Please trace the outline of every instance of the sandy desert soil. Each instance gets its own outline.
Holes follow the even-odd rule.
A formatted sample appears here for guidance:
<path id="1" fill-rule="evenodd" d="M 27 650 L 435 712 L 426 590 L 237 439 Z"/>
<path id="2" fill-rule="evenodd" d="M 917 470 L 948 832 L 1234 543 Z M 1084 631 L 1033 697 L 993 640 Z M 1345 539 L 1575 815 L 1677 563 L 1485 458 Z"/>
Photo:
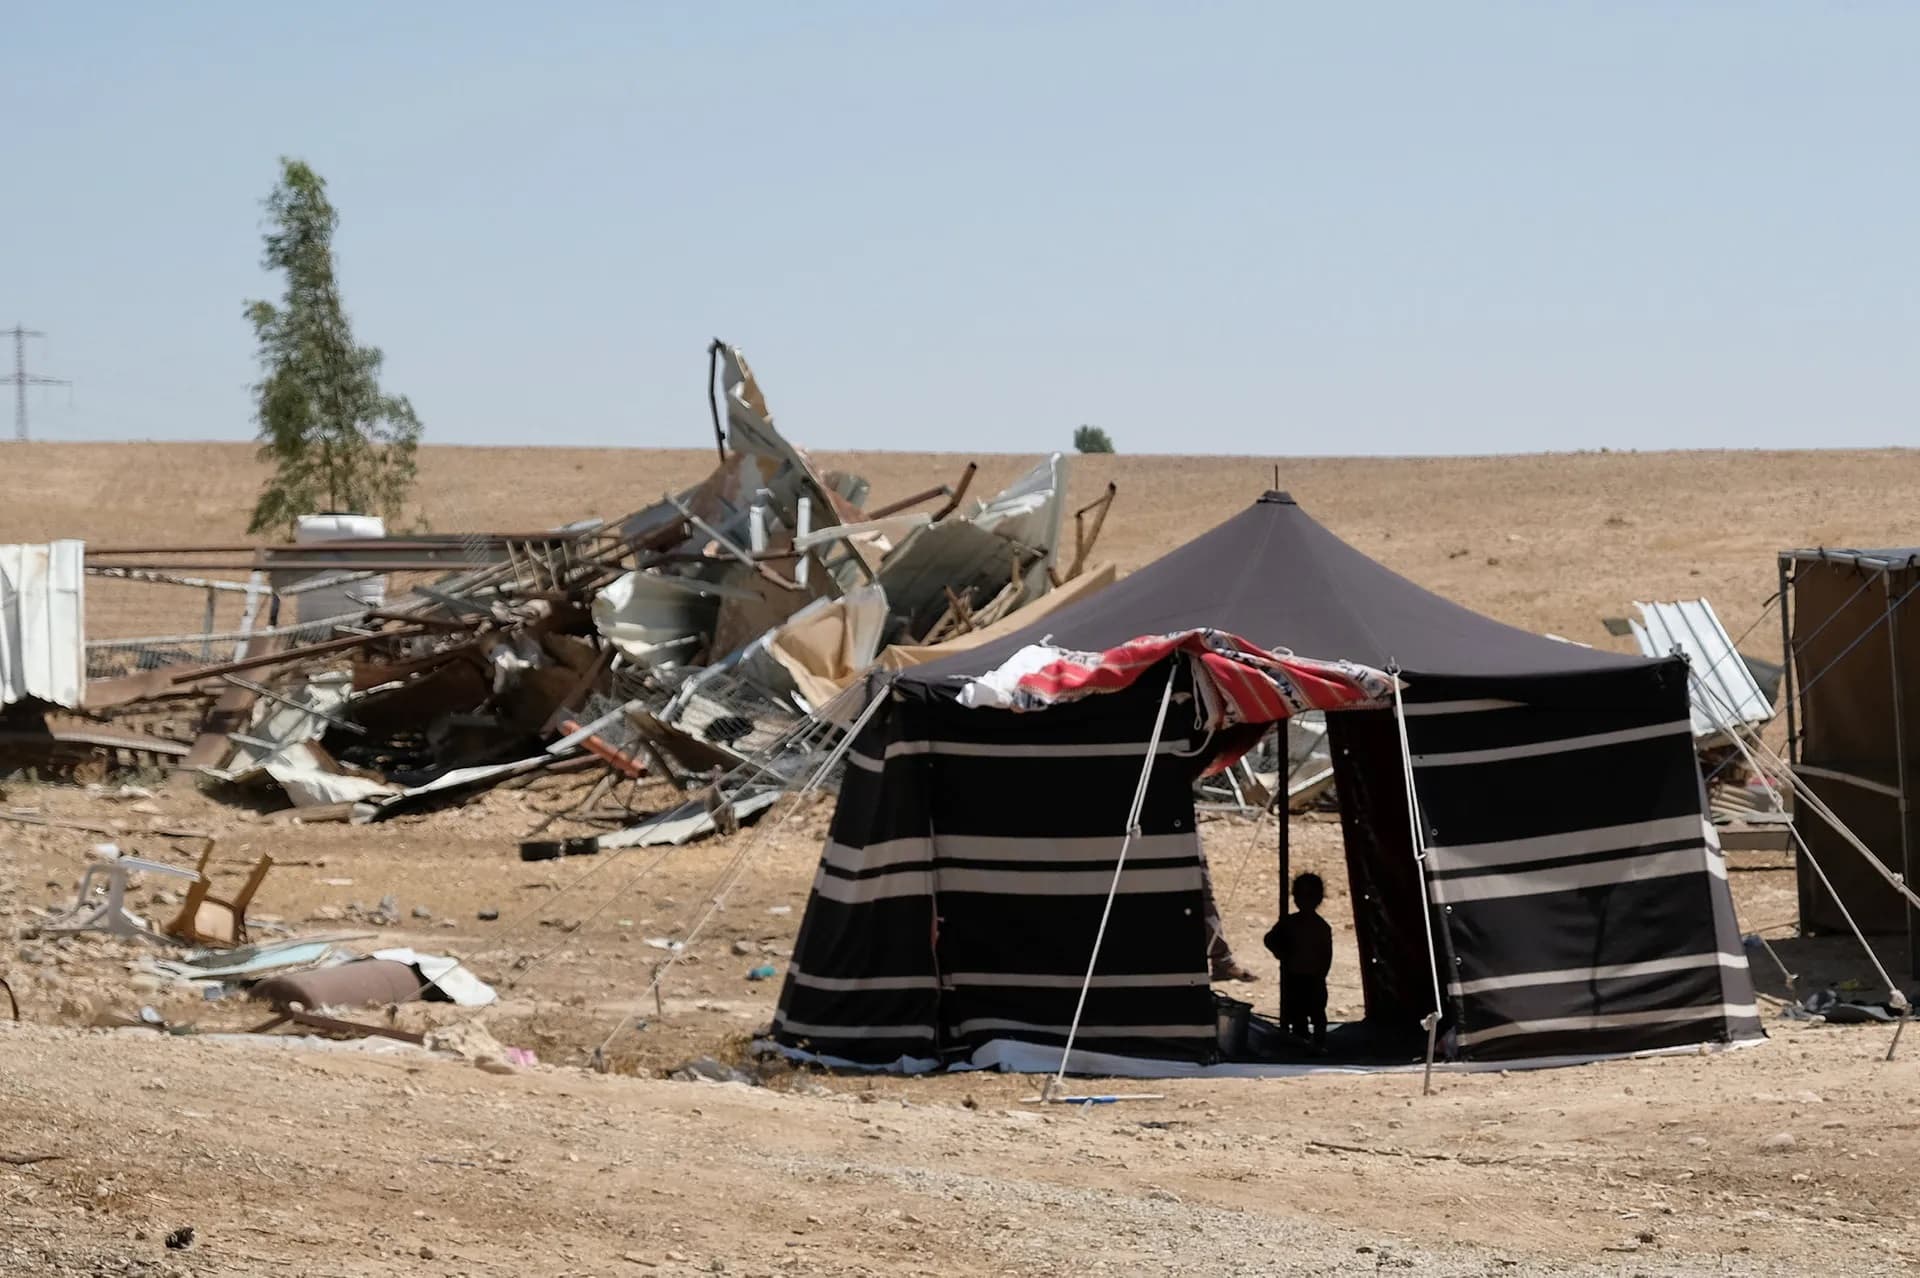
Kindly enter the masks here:
<path id="1" fill-rule="evenodd" d="M 1906 544 L 1915 538 L 1910 501 L 1920 482 L 1920 451 L 1875 452 L 1594 454 L 1430 459 L 1127 456 L 1074 458 L 1070 494 L 1077 506 L 1115 482 L 1120 497 L 1100 543 L 1101 555 L 1131 570 L 1233 514 L 1272 485 L 1276 465 L 1281 485 L 1340 536 L 1421 584 L 1511 623 L 1587 642 L 1608 643 L 1597 618 L 1621 614 L 1632 599 L 1709 596 L 1734 634 L 1747 628 L 1776 587 L 1775 551 L 1792 546 Z M 263 472 L 247 444 L 29 444 L 0 453 L 0 542 L 76 535 L 98 545 L 172 544 L 240 538 Z M 711 470 L 711 450 L 429 448 L 422 450 L 419 514 L 435 532 L 548 528 L 589 515 L 614 516 L 643 507 Z M 974 492 L 988 495 L 1036 459 L 952 454 L 826 452 L 817 462 L 867 476 L 877 504 L 956 478 L 969 459 L 982 464 Z M 155 593 L 143 590 L 138 609 L 108 610 L 101 633 L 139 633 L 155 620 Z M 183 591 L 181 616 L 198 626 L 200 597 Z"/>
<path id="2" fill-rule="evenodd" d="M 149 797 L 4 781 L 4 805 L 108 825 L 123 849 L 183 862 L 198 850 L 152 831 L 181 826 L 215 833 L 224 876 L 268 850 L 278 859 L 255 915 L 298 934 L 357 933 L 464 957 L 505 996 L 479 1019 L 499 1041 L 534 1049 L 542 1065 L 507 1076 L 405 1050 L 343 1051 L 221 1038 L 258 1020 L 247 1008 L 140 981 L 124 947 L 19 939 L 45 908 L 69 900 L 95 834 L 0 825 L 0 971 L 20 998 L 21 1021 L 0 1026 L 0 1272 L 34 1274 L 1246 1273 L 1897 1273 L 1920 1264 L 1919 1040 L 1883 1064 L 1891 1030 L 1812 1026 L 1768 1015 L 1772 1041 L 1755 1049 L 1531 1073 L 1444 1074 L 1430 1098 L 1408 1074 L 1153 1084 L 1165 1098 L 1073 1111 L 1022 1104 L 1034 1080 L 985 1075 L 906 1081 L 770 1071 L 757 1085 L 674 1082 L 661 1075 L 703 1052 L 737 1061 L 778 991 L 748 970 L 783 960 L 804 902 L 828 808 L 780 809 L 755 832 L 672 852 L 523 866 L 516 840 L 570 797 L 563 779 L 381 827 L 309 826 L 222 803 L 178 777 Z M 1772 551 L 1784 545 L 1903 542 L 1914 453 L 1282 461 L 1282 483 L 1338 532 L 1417 580 L 1514 623 L 1605 643 L 1596 619 L 1636 598 L 1708 593 L 1737 634 L 1773 589 Z M 256 472 L 239 446 L 34 446 L 5 455 L 0 541 L 67 535 L 95 542 L 221 540 L 239 535 Z M 542 525 L 633 508 L 706 468 L 700 453 L 426 450 L 422 507 L 438 529 Z M 1272 482 L 1267 459 L 1112 458 L 1078 467 L 1076 497 L 1120 483 L 1105 553 L 1132 568 L 1226 515 Z M 1274 971 L 1257 944 L 1277 899 L 1270 830 L 1219 820 L 1204 830 L 1230 929 L 1271 1001 Z M 1780 936 L 1795 914 L 1791 872 L 1761 856 L 1732 876 L 1744 928 Z M 871 476 L 880 500 L 958 471 L 964 457 L 825 457 Z M 655 1000 L 642 997 L 664 938 L 683 934 L 748 847 L 736 887 Z M 1332 870 L 1338 826 L 1304 819 L 1295 827 L 1296 860 Z M 147 1003 L 194 1036 L 85 1027 Z M 1343 926 L 1332 1002 L 1358 1010 L 1350 930 Z M 416 1004 L 400 1014 L 410 1028 L 471 1018 Z M 1019 472 L 1021 459 L 981 459 L 986 487 Z M 384 895 L 398 903 L 397 925 L 366 922 Z M 583 1067 L 610 1034 L 611 1076 Z M 1788 964 L 1812 963 L 1818 946 L 1791 943 Z M 189 1224 L 193 1245 L 169 1251 L 164 1236 Z M 166 912 L 148 884 L 135 906 Z"/>

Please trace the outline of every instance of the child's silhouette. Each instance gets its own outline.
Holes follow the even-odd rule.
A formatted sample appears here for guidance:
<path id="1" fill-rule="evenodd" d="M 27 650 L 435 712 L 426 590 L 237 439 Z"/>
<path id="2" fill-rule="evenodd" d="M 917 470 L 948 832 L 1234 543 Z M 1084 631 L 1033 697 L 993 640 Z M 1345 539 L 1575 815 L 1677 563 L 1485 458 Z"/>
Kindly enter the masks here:
<path id="1" fill-rule="evenodd" d="M 1324 884 L 1319 875 L 1308 872 L 1296 876 L 1291 887 L 1296 910 L 1270 930 L 1265 939 L 1266 947 L 1281 963 L 1281 1015 L 1283 1026 L 1289 1033 L 1311 1039 L 1316 1050 L 1324 1049 L 1326 1032 L 1327 980 L 1332 961 L 1332 935 L 1328 923 L 1316 912 L 1324 899 Z"/>

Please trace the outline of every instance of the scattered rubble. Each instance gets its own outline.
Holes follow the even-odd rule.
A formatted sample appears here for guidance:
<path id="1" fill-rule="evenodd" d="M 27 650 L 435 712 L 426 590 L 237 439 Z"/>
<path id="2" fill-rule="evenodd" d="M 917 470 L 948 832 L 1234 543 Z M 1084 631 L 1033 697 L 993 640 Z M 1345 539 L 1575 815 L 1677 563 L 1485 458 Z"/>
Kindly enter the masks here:
<path id="1" fill-rule="evenodd" d="M 288 545 L 0 546 L 0 566 L 22 585 L 6 597 L 6 632 L 31 636 L 34 650 L 9 657 L 0 709 L 0 767 L 90 780 L 138 770 L 194 772 L 241 803 L 282 802 L 296 820 L 372 822 L 577 772 L 585 794 L 526 833 L 529 841 L 558 819 L 603 830 L 596 847 L 671 846 L 746 822 L 812 774 L 852 720 L 846 706 L 868 670 L 923 662 L 930 650 L 1028 620 L 1056 594 L 1073 598 L 1114 579 L 1091 555 L 1116 495 L 1112 486 L 1067 520 L 1065 458 L 1053 453 L 989 500 L 967 500 L 977 466 L 897 500 L 873 503 L 861 476 L 823 470 L 775 429 L 763 392 L 740 351 L 716 340 L 710 351 L 717 465 L 705 481 L 623 517 L 532 532 L 403 535 L 363 516 L 317 515 L 302 520 Z M 139 584 L 156 606 L 202 596 L 202 627 L 137 638 L 86 639 L 82 584 L 88 580 Z M 231 944 L 244 941 L 244 904 L 257 878 L 227 903 L 189 897 L 188 915 L 224 904 L 232 936 L 186 935 Z"/>
<path id="2" fill-rule="evenodd" d="M 737 1067 L 726 1065 L 710 1055 L 690 1060 L 669 1072 L 668 1077 L 674 1081 L 736 1083 L 754 1086 L 758 1080 L 751 1074 Z"/>
<path id="3" fill-rule="evenodd" d="M 314 905 L 306 922 L 367 931 L 299 936 L 278 920 L 249 920 L 249 906 L 276 864 L 267 854 L 216 870 L 212 837 L 158 826 L 154 779 L 184 773 L 251 820 L 377 824 L 508 788 L 523 790 L 531 827 L 517 833 L 524 862 L 683 843 L 740 827 L 821 774 L 863 705 L 867 675 L 993 639 L 1114 581 L 1115 569 L 1092 559 L 1116 489 L 1069 513 L 1066 458 L 1051 453 L 996 495 L 974 498 L 975 463 L 910 495 L 872 500 L 861 476 L 822 469 L 776 430 L 763 393 L 740 351 L 716 341 L 711 348 L 716 465 L 707 479 L 624 516 L 529 532 L 398 533 L 365 516 L 321 514 L 302 519 L 285 545 L 0 545 L 0 772 L 82 783 L 113 807 L 113 821 L 66 822 L 32 809 L 0 810 L 10 825 L 69 828 L 101 839 L 65 911 L 39 915 L 19 956 L 72 1021 L 134 1032 L 197 1033 L 207 1004 L 254 1016 L 251 1031 L 386 1040 L 459 1054 L 502 1074 L 534 1064 L 531 1053 L 402 1027 L 397 1008 L 426 1000 L 487 1007 L 497 995 L 457 959 L 353 942 L 436 920 L 432 910 L 384 891 L 374 904 Z M 88 638 L 87 589 L 116 592 L 118 618 L 151 604 L 151 635 Z M 101 988 L 60 988 L 70 964 L 88 958 L 124 966 Z M 126 855 L 113 840 L 135 836 L 199 841 L 181 856 Z M 747 981 L 774 979 L 771 950 L 741 941 Z M 646 940 L 691 964 L 681 940 Z"/>

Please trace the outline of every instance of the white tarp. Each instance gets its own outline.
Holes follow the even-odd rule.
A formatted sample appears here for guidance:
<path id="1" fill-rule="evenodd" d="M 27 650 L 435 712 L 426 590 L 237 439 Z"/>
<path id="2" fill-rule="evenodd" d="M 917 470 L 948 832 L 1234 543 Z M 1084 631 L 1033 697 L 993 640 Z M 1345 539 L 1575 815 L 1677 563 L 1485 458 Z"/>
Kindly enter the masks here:
<path id="1" fill-rule="evenodd" d="M 551 761 L 552 755 L 543 754 L 507 763 L 481 765 L 451 770 L 422 785 L 396 791 L 387 786 L 383 793 L 358 802 L 349 818 L 353 824 L 365 824 L 379 819 L 384 810 L 402 801 L 420 796 L 456 790 L 462 787 L 497 778 L 504 778 L 545 766 Z"/>
<path id="2" fill-rule="evenodd" d="M 1107 1054 L 1076 1048 L 1071 1059 L 1076 1074 L 1140 1079 L 1297 1077 L 1313 1074 L 1410 1074 L 1423 1068 L 1420 1063 L 1375 1065 L 1223 1061 L 1211 1064 Z M 792 1059 L 840 1070 L 921 1076 L 945 1069 L 955 1073 L 984 1070 L 1033 1075 L 1052 1075 L 1062 1062 L 1060 1048 L 1008 1039 L 992 1039 L 974 1050 L 965 1062 L 949 1063 L 931 1058 L 902 1057 L 889 1064 L 878 1066 L 805 1051 L 767 1039 L 755 1039 L 753 1047 Z M 1435 1062 L 1435 1072 L 1461 1074 L 1571 1067 L 1607 1061 L 1738 1051 L 1765 1045 L 1770 1040 L 1754 1037 L 1721 1044 L 1686 1045 L 1620 1053 L 1547 1056 L 1507 1060 Z M 1056 1098 L 1056 1103 L 1076 1103 L 1070 1098 Z M 1096 1089 L 1094 1100 L 1105 1099 Z"/>
<path id="3" fill-rule="evenodd" d="M 1013 709 L 1020 680 L 1058 661 L 1064 651 L 1047 643 L 1025 645 L 998 666 L 967 681 L 957 696 L 958 703 L 968 708 Z"/>
<path id="4" fill-rule="evenodd" d="M 434 985 L 459 1006 L 487 1006 L 497 1001 L 497 993 L 492 987 L 469 972 L 461 961 L 450 957 L 419 953 L 405 947 L 375 951 L 369 956 L 373 959 L 399 962 L 414 968 L 424 980 Z"/>
<path id="5" fill-rule="evenodd" d="M 343 803 L 357 803 L 395 795 L 400 788 L 384 782 L 342 772 L 309 744 L 302 743 L 289 746 L 260 766 L 281 788 L 296 808 L 327 806 Z"/>
<path id="6" fill-rule="evenodd" d="M 41 544 L 0 544 L 0 706 L 31 698 L 69 708 L 81 706 L 85 685 L 84 623 L 84 543 L 75 539 Z"/>

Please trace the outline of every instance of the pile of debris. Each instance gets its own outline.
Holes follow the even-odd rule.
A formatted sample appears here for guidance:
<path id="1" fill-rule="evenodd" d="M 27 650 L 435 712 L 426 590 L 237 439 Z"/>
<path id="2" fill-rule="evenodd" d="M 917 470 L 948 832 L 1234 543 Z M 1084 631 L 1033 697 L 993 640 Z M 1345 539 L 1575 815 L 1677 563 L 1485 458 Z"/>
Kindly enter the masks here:
<path id="1" fill-rule="evenodd" d="M 270 916 L 250 917 L 251 904 L 275 863 L 271 855 L 245 859 L 243 875 L 215 871 L 215 840 L 189 831 L 155 828 L 138 837 L 198 841 L 204 846 L 196 866 L 124 852 L 116 841 L 93 844 L 69 906 L 46 909 L 9 907 L 0 916 L 21 917 L 18 986 L 8 985 L 9 1011 L 20 1020 L 20 1000 L 37 993 L 40 1014 L 58 1004 L 60 1018 L 75 1025 L 204 1033 L 200 1009 L 216 1001 L 245 1018 L 251 1034 L 280 1030 L 350 1037 L 378 1036 L 425 1046 L 425 1035 L 386 1024 L 341 1019 L 335 1009 L 429 1003 L 481 1009 L 497 1002 L 496 991 L 456 959 L 390 944 L 358 945 L 401 921 L 390 897 L 368 921 L 370 930 L 295 937 L 283 922 Z M 100 826 L 16 809 L 0 811 L 0 822 L 69 831 L 98 831 Z"/>
<path id="2" fill-rule="evenodd" d="M 949 482 L 872 507 L 860 476 L 820 470 L 775 429 L 762 392 L 739 350 L 715 341 L 708 370 L 718 464 L 705 481 L 624 518 L 527 533 L 393 535 L 368 517 L 323 514 L 303 521 L 293 544 L 87 547 L 76 541 L 0 548 L 0 767 L 92 779 L 113 768 L 187 769 L 236 788 L 276 788 L 305 820 L 374 821 L 557 769 L 599 774 L 575 815 L 630 817 L 605 846 L 679 842 L 748 817 L 811 776 L 844 731 L 864 672 L 925 661 L 933 650 L 980 642 L 1113 580 L 1113 568 L 1090 560 L 1115 488 L 1066 519 L 1066 461 L 1051 455 L 989 501 L 967 500 L 976 465 Z M 132 583 L 149 598 L 205 596 L 201 626 L 137 638 L 86 640 L 85 587 L 108 582 L 123 602 Z M 642 777 L 670 784 L 670 802 L 642 815 L 630 798 Z"/>
<path id="3" fill-rule="evenodd" d="M 1220 813 L 1247 816 L 1278 808 L 1278 797 L 1284 788 L 1288 813 L 1339 811 L 1333 784 L 1334 772 L 1325 711 L 1308 711 L 1293 715 L 1262 738 L 1237 761 L 1219 774 L 1199 779 L 1195 788 L 1197 807 L 1201 814 Z"/>

